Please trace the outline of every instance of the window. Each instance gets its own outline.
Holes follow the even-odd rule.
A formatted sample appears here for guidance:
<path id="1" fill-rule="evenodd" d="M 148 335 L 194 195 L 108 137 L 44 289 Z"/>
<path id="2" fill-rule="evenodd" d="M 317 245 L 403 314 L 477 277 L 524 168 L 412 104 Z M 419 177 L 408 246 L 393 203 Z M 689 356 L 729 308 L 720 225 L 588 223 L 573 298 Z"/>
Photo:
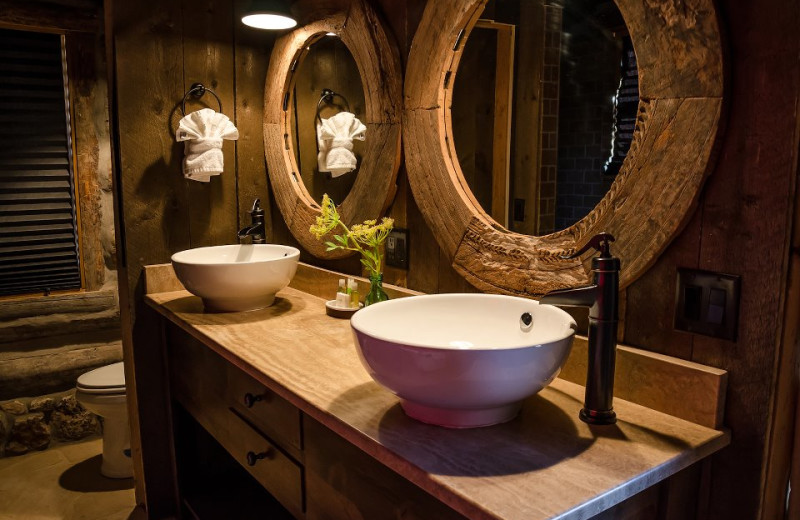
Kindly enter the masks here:
<path id="1" fill-rule="evenodd" d="M 79 289 L 82 283 L 78 234 L 68 88 L 63 35 L 0 29 L 0 296 L 31 293 L 47 293 L 58 290 Z"/>

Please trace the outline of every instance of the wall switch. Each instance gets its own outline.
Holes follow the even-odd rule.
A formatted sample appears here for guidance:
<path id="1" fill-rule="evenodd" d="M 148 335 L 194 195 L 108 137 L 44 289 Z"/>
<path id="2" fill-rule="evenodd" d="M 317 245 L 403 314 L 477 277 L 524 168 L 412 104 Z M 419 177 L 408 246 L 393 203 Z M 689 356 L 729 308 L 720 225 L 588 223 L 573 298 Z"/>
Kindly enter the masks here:
<path id="1" fill-rule="evenodd" d="M 697 270 L 680 268 L 678 272 L 678 279 L 676 288 L 675 329 L 735 341 L 737 336 L 740 289 L 740 276 Z"/>
<path id="2" fill-rule="evenodd" d="M 403 269 L 408 269 L 408 229 L 394 228 L 387 237 L 385 244 L 386 265 Z"/>

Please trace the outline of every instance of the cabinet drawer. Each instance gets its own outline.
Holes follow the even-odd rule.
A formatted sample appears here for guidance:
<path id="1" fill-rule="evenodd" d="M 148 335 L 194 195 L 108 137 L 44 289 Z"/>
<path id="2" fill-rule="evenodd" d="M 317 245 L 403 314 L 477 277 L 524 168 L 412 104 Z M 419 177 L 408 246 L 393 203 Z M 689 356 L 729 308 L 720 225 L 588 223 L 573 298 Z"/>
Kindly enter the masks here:
<path id="1" fill-rule="evenodd" d="M 234 409 L 277 442 L 285 445 L 296 457 L 302 448 L 300 422 L 300 413 L 297 408 L 234 366 L 228 364 L 228 393 L 227 400 Z"/>
<path id="2" fill-rule="evenodd" d="M 229 411 L 230 416 L 224 428 L 224 432 L 218 431 L 215 436 L 222 446 L 276 499 L 297 518 L 303 518 L 302 468 L 279 449 L 234 413 Z"/>

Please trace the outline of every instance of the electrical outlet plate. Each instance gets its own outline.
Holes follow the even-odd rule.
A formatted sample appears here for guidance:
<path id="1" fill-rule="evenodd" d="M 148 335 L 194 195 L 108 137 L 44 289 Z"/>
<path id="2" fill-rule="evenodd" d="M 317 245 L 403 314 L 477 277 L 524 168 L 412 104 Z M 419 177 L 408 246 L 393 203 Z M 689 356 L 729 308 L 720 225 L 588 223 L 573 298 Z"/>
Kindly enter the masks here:
<path id="1" fill-rule="evenodd" d="M 740 276 L 699 270 L 679 268 L 676 289 L 675 319 L 674 326 L 678 330 L 735 341 L 737 336 L 740 292 Z"/>
<path id="2" fill-rule="evenodd" d="M 386 265 L 389 266 L 404 269 L 408 269 L 408 229 L 396 228 L 388 234 L 385 244 L 385 255 Z"/>

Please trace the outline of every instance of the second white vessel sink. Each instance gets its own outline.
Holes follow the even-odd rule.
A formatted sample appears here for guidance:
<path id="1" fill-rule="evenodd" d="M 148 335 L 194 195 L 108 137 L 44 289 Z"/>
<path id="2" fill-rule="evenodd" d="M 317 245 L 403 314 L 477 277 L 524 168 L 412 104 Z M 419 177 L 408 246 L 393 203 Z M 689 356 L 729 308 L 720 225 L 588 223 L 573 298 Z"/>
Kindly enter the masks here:
<path id="1" fill-rule="evenodd" d="M 484 426 L 508 421 L 517 415 L 525 398 L 534 394 L 552 382 L 567 359 L 575 332 L 576 324 L 569 314 L 555 307 L 519 297 L 484 294 L 441 294 L 403 298 L 371 305 L 356 313 L 350 321 L 362 363 L 374 380 L 401 398 L 401 406 L 409 416 L 427 423 L 456 428 Z"/>
<path id="2" fill-rule="evenodd" d="M 276 293 L 288 285 L 296 271 L 299 258 L 299 250 L 293 247 L 273 244 L 247 244 L 245 245 L 228 245 L 197 248 L 178 252 L 172 256 L 172 263 L 177 276 L 187 290 L 203 299 L 206 310 L 213 311 L 242 311 L 258 309 L 272 305 Z"/>

